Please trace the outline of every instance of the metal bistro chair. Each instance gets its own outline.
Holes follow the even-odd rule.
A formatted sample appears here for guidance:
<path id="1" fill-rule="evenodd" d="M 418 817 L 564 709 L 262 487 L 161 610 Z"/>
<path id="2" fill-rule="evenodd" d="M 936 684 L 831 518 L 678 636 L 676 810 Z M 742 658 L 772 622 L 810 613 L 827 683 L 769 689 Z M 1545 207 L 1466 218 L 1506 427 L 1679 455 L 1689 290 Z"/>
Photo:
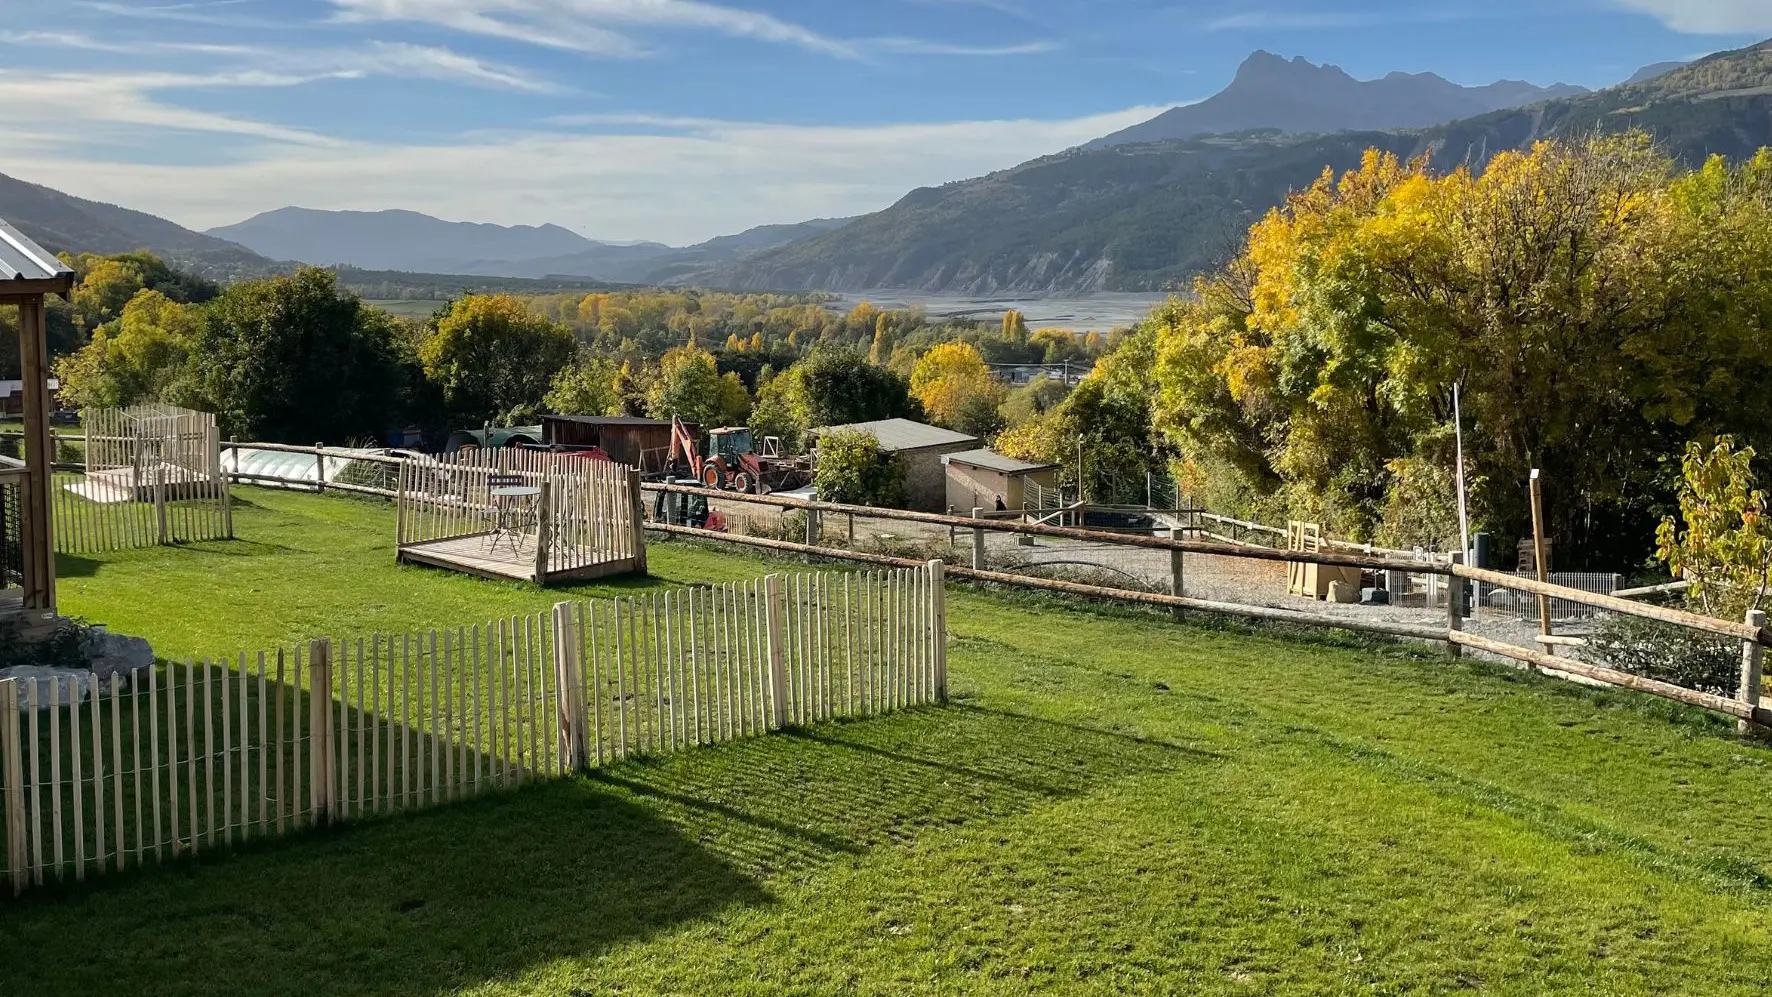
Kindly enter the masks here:
<path id="1" fill-rule="evenodd" d="M 494 529 L 487 535 L 486 551 L 495 553 L 501 541 L 508 544 L 514 556 L 521 556 L 523 539 L 537 527 L 539 487 L 531 484 L 522 475 L 508 474 L 497 474 L 488 477 L 489 496 L 495 515 Z"/>

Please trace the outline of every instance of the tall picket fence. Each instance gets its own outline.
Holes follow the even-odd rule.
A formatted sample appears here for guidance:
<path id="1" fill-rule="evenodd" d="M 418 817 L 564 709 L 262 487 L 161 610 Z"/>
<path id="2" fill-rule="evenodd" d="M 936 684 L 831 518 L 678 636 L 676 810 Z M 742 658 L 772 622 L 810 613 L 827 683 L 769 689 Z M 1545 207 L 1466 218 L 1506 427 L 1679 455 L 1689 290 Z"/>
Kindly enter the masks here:
<path id="1" fill-rule="evenodd" d="M 325 824 L 432 806 L 537 779 L 559 777 L 631 757 L 717 743 L 832 718 L 870 715 L 946 699 L 945 615 L 941 566 L 912 569 L 789 575 L 604 600 L 560 603 L 550 612 L 451 629 L 311 642 L 279 650 L 161 666 L 131 684 L 119 678 L 11 679 L 0 683 L 0 794 L 4 799 L 4 875 L 14 891 L 167 861 Z"/>

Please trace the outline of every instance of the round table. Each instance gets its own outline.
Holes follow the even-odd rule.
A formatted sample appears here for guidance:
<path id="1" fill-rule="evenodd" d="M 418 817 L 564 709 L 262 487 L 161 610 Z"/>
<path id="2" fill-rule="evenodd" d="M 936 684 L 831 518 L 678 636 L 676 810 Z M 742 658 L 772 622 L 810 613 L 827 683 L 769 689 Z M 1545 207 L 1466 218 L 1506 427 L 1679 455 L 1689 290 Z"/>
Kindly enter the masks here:
<path id="1" fill-rule="evenodd" d="M 495 551 L 501 539 L 508 540 L 514 555 L 521 555 L 521 542 L 534 518 L 534 506 L 541 494 L 540 486 L 523 485 L 496 486 L 489 491 L 497 513 L 497 522 L 487 549 Z"/>

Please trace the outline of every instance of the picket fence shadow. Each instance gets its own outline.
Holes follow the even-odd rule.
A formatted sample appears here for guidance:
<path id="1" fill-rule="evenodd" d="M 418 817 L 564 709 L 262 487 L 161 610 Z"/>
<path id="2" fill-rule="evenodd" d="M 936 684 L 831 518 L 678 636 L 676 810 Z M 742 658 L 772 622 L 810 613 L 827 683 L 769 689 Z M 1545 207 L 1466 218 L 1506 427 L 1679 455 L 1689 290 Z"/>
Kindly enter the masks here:
<path id="1" fill-rule="evenodd" d="M 684 750 L 836 718 L 867 716 L 947 700 L 943 566 L 933 562 L 919 568 L 787 575 L 603 600 L 559 603 L 550 611 L 467 627 L 340 640 L 322 639 L 279 650 L 156 667 L 132 685 L 119 678 L 12 679 L 0 683 L 0 790 L 5 810 L 4 875 L 15 894 L 37 886 L 108 874 L 324 825 L 427 807 L 650 754 Z"/>

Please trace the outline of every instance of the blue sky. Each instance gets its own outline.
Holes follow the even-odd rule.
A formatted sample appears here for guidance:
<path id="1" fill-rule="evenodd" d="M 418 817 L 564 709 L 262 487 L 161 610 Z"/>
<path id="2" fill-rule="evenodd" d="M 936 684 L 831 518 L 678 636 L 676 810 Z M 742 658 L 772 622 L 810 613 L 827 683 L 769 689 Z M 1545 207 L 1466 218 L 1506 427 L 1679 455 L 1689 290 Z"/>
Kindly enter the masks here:
<path id="1" fill-rule="evenodd" d="M 1364 79 L 1394 70 L 1431 71 L 1468 85 L 1508 78 L 1607 86 L 1652 61 L 1687 58 L 1772 36 L 1772 0 L 1274 0 L 578 0 L 0 0 L 0 172 L 208 228 L 289 203 L 326 208 L 409 208 L 460 220 L 562 224 L 595 238 L 690 242 L 757 224 L 877 210 L 914 187 L 972 176 L 1070 146 L 1219 90 L 1254 48 L 1336 64 Z"/>

